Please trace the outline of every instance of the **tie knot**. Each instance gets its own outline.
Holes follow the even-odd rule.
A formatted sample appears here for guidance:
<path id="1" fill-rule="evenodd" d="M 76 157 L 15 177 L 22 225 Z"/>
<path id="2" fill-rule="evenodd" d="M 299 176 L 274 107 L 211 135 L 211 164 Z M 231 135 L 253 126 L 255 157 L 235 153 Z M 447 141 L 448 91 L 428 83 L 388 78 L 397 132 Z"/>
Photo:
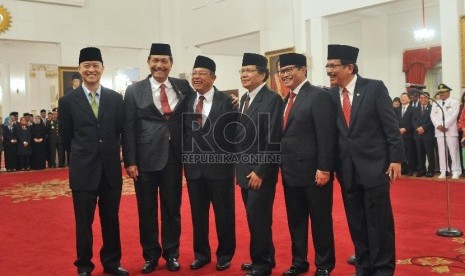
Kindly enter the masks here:
<path id="1" fill-rule="evenodd" d="M 293 100 L 295 98 L 296 94 L 297 93 L 291 92 L 290 93 L 290 100 Z"/>
<path id="2" fill-rule="evenodd" d="M 199 101 L 203 102 L 205 98 L 204 96 L 199 96 Z"/>
<path id="3" fill-rule="evenodd" d="M 348 89 L 344 87 L 342 91 L 342 93 L 347 93 L 350 91 L 346 90 Z"/>
<path id="4" fill-rule="evenodd" d="M 90 96 L 92 100 L 94 100 L 96 96 L 97 95 L 91 92 L 89 92 L 89 96 Z"/>
<path id="5" fill-rule="evenodd" d="M 160 86 L 160 89 L 164 90 L 166 87 L 166 86 L 163 82 Z"/>

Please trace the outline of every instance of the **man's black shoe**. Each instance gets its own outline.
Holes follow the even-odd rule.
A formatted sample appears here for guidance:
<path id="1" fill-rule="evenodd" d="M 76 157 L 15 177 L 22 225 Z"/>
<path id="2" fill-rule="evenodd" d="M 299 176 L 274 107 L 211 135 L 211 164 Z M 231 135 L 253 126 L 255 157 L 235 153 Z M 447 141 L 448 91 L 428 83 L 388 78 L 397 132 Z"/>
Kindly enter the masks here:
<path id="1" fill-rule="evenodd" d="M 210 263 L 210 261 L 204 260 L 197 260 L 197 259 L 193 261 L 190 266 L 190 269 L 197 270 L 195 269 L 199 269 L 206 265 Z"/>
<path id="2" fill-rule="evenodd" d="M 347 261 L 349 263 L 347 264 L 354 265 L 356 264 L 356 259 L 355 255 L 351 255 L 348 259 Z"/>
<path id="3" fill-rule="evenodd" d="M 241 270 L 245 271 L 249 271 L 252 270 L 253 266 L 252 267 L 252 263 L 243 263 L 241 266 Z"/>
<path id="4" fill-rule="evenodd" d="M 230 261 L 219 261 L 216 265 L 216 270 L 221 271 L 222 271 L 226 270 L 230 268 Z"/>
<path id="5" fill-rule="evenodd" d="M 252 270 L 246 273 L 245 276 L 267 276 L 271 275 L 271 269 L 258 270 L 252 269 Z"/>
<path id="6" fill-rule="evenodd" d="M 308 271 L 308 267 L 307 269 L 297 267 L 297 266 L 292 265 L 287 271 L 283 272 L 282 276 L 295 276 L 304 273 Z"/>
<path id="7" fill-rule="evenodd" d="M 91 273 L 89 272 L 82 272 L 77 274 L 79 276 L 91 276 Z"/>
<path id="8" fill-rule="evenodd" d="M 315 273 L 314 275 L 317 276 L 329 276 L 330 274 L 330 272 L 328 270 L 320 268 L 318 268 Z"/>
<path id="9" fill-rule="evenodd" d="M 104 268 L 104 272 L 107 274 L 116 275 L 121 275 L 121 276 L 125 275 L 129 275 L 129 273 L 128 271 L 121 267 L 116 267 L 112 268 Z"/>
<path id="10" fill-rule="evenodd" d="M 167 262 L 167 269 L 171 271 L 178 271 L 180 269 L 180 265 L 177 259 L 175 258 L 170 258 Z"/>
<path id="11" fill-rule="evenodd" d="M 152 272 L 157 268 L 158 264 L 158 262 L 156 261 L 146 261 L 144 265 L 141 270 L 141 271 L 143 274 L 147 274 Z"/>

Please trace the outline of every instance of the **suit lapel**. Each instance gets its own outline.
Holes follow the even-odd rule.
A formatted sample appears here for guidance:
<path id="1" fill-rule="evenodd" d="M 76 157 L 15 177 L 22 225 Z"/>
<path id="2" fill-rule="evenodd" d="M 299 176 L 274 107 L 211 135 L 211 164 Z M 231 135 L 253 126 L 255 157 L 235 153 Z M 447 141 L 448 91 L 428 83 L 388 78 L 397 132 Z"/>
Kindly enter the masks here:
<path id="1" fill-rule="evenodd" d="M 301 88 L 297 95 L 295 96 L 294 103 L 289 115 L 288 119 L 286 123 L 286 127 L 284 131 L 288 128 L 292 121 L 302 104 L 302 102 L 304 102 L 306 97 L 310 95 L 310 91 L 308 90 L 310 87 L 310 83 L 307 81 Z M 289 100 L 289 95 L 288 98 L 287 103 Z M 285 113 L 285 109 L 284 107 L 284 111 Z"/>
<path id="2" fill-rule="evenodd" d="M 97 120 L 93 112 L 88 99 L 86 96 L 84 91 L 82 87 L 79 87 L 79 88 L 69 93 L 74 93 L 74 100 L 79 107 L 85 112 L 83 113 L 87 115 L 90 117 L 94 120 Z"/>
<path id="3" fill-rule="evenodd" d="M 247 110 L 246 114 L 251 117 L 255 112 L 258 107 L 260 102 L 261 102 L 263 96 L 263 92 L 266 88 L 266 86 L 263 87 L 263 88 L 259 90 L 257 94 L 250 105 L 249 106 L 248 110 Z"/>
<path id="4" fill-rule="evenodd" d="M 331 89 L 330 92 L 333 98 L 336 103 L 337 107 L 338 117 L 337 115 L 340 124 L 342 124 L 347 130 L 348 128 L 348 127 L 345 121 L 343 112 L 342 105 L 340 97 L 339 87 L 336 87 Z"/>
<path id="5" fill-rule="evenodd" d="M 158 116 L 163 117 L 163 116 L 156 106 L 155 107 L 154 100 L 151 85 L 149 79 L 151 77 L 150 75 L 142 82 L 141 92 L 143 100 L 143 102 L 148 102 L 150 103 L 150 107 L 157 115 Z"/>
<path id="6" fill-rule="evenodd" d="M 218 97 L 218 93 L 222 93 L 215 88 L 214 91 L 214 96 L 213 94 L 211 109 L 208 116 L 208 119 L 206 120 L 203 128 L 208 129 L 211 123 L 211 121 L 216 119 L 220 114 L 220 108 L 221 104 L 219 101 Z"/>
<path id="7" fill-rule="evenodd" d="M 171 107 L 173 114 L 179 112 L 180 112 L 181 109 L 178 107 L 180 107 L 183 100 L 184 100 L 185 96 L 177 86 L 173 80 L 172 78 L 168 78 L 171 84 L 173 89 L 177 96 L 179 100 L 176 106 L 175 107 Z"/>
<path id="8" fill-rule="evenodd" d="M 350 120 L 350 124 L 349 128 L 354 124 L 356 117 L 357 114 L 364 97 L 366 88 L 364 84 L 362 84 L 362 78 L 358 76 L 358 78 L 355 87 L 352 103 L 351 113 Z M 342 112 L 342 108 L 341 106 L 341 110 Z"/>
<path id="9" fill-rule="evenodd" d="M 109 97 L 110 97 L 109 93 L 110 93 L 107 89 L 102 86 L 101 87 L 100 99 L 99 103 L 98 114 L 98 118 L 102 118 L 102 117 L 104 114 L 109 103 L 110 99 Z M 105 92 L 102 91 L 106 90 L 105 91 Z"/>

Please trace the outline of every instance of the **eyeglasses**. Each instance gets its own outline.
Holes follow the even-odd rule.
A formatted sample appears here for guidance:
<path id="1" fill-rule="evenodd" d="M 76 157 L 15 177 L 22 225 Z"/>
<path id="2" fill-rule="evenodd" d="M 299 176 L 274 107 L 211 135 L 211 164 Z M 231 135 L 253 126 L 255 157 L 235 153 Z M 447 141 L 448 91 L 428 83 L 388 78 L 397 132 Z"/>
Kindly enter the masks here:
<path id="1" fill-rule="evenodd" d="M 280 75 L 290 74 L 296 66 L 289 66 L 291 67 L 284 68 L 279 70 L 278 73 Z"/>
<path id="2" fill-rule="evenodd" d="M 255 69 L 248 68 L 246 69 L 242 69 L 238 70 L 239 74 L 248 73 L 248 74 L 259 70 Z"/>
<path id="3" fill-rule="evenodd" d="M 327 69 L 331 69 L 332 70 L 339 66 L 345 66 L 342 64 L 329 64 L 325 65 L 326 70 Z"/>
<path id="4" fill-rule="evenodd" d="M 198 76 L 202 77 L 206 76 L 210 74 L 210 72 L 204 71 L 193 71 L 191 74 L 191 76 Z"/>

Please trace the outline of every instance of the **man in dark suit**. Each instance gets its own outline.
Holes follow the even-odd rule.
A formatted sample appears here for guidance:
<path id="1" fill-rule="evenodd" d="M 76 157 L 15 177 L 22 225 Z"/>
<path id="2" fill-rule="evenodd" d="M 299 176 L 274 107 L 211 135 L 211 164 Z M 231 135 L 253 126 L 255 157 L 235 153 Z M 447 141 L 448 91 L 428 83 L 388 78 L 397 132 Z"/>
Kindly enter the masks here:
<path id="1" fill-rule="evenodd" d="M 314 244 L 316 269 L 315 276 L 328 276 L 335 266 L 335 254 L 332 216 L 333 180 L 332 173 L 334 169 L 336 140 L 336 106 L 329 94 L 322 89 L 310 84 L 307 78 L 307 68 L 306 57 L 300 54 L 288 53 L 279 56 L 280 66 L 279 74 L 285 86 L 291 90 L 290 94 L 285 100 L 285 108 L 283 112 L 282 157 L 281 167 L 289 230 L 291 234 L 292 246 L 292 266 L 282 275 L 293 276 L 307 272 L 309 268 L 309 263 L 307 259 L 308 245 L 308 233 L 309 215 L 311 219 L 313 244 Z"/>
<path id="2" fill-rule="evenodd" d="M 434 176 L 435 162 L 434 151 L 435 129 L 430 117 L 432 107 L 429 102 L 429 98 L 426 96 L 423 94 L 429 95 L 428 91 L 422 93 L 419 98 L 419 107 L 414 110 L 412 117 L 412 121 L 414 132 L 414 139 L 417 151 L 418 157 L 417 176 L 419 177 L 423 176 L 432 177 Z M 428 161 L 428 167 L 427 171 L 425 166 L 426 158 Z"/>
<path id="3" fill-rule="evenodd" d="M 356 276 L 372 276 L 393 275 L 395 268 L 395 248 L 394 223 L 389 192 L 391 182 L 400 177 L 401 171 L 401 164 L 405 159 L 404 147 L 398 124 L 387 89 L 381 81 L 363 78 L 357 74 L 359 69 L 356 63 L 359 49 L 354 47 L 345 45 L 329 45 L 326 69 L 332 87 L 329 92 L 338 107 L 337 118 L 338 140 L 338 149 L 336 163 L 336 175 L 341 185 L 345 209 L 352 239 L 355 246 L 356 264 Z"/>
<path id="4" fill-rule="evenodd" d="M 416 150 L 414 150 L 415 144 L 413 138 L 414 129 L 412 123 L 412 116 L 416 108 L 410 104 L 410 100 L 407 93 L 402 93 L 400 96 L 401 106 L 395 110 L 395 111 L 399 125 L 399 130 L 402 136 L 404 145 L 407 162 L 402 164 L 402 174 L 405 174 L 411 177 L 416 169 Z"/>
<path id="5" fill-rule="evenodd" d="M 58 109 L 54 107 L 53 111 L 53 115 L 52 120 L 48 121 L 47 128 L 47 133 L 49 142 L 50 152 L 50 158 L 49 167 L 56 168 L 57 166 L 57 162 L 56 160 L 58 155 L 58 167 L 65 167 L 65 155 L 61 137 L 60 136 L 60 129 L 59 131 L 60 125 L 58 119 Z"/>
<path id="6" fill-rule="evenodd" d="M 242 97 L 240 107 L 241 113 L 239 121 L 241 126 L 237 128 L 236 139 L 236 150 L 238 154 L 238 162 L 236 168 L 236 181 L 241 188 L 242 198 L 245 205 L 250 234 L 250 255 L 252 263 L 243 264 L 241 269 L 249 271 L 245 275 L 270 275 L 275 263 L 275 252 L 272 237 L 272 212 L 280 159 L 280 151 L 282 98 L 275 92 L 266 87 L 266 81 L 269 75 L 266 58 L 258 54 L 244 53 L 240 75 L 242 86 L 247 89 L 247 93 Z"/>
<path id="7" fill-rule="evenodd" d="M 3 125 L 3 138 L 4 156 L 5 168 L 7 172 L 17 171 L 16 170 L 18 162 L 18 142 L 17 137 L 14 117 L 11 113 L 9 118 L 7 124 Z"/>
<path id="8" fill-rule="evenodd" d="M 182 115 L 186 108 L 186 97 L 193 93 L 188 82 L 184 80 L 168 77 L 173 64 L 170 45 L 158 43 L 153 43 L 147 61 L 151 74 L 145 79 L 129 86 L 126 91 L 124 102 L 124 128 L 123 151 L 125 165 L 128 175 L 134 179 L 138 207 L 140 238 L 145 263 L 142 268 L 142 273 L 152 273 L 158 265 L 158 259 L 162 256 L 167 262 L 167 267 L 171 272 L 181 269 L 178 260 L 181 228 L 180 219 L 180 211 L 182 187 L 182 164 L 181 160 L 182 142 Z M 158 239 L 159 235 L 158 218 L 158 190 L 160 194 L 161 218 L 161 247 Z"/>
<path id="9" fill-rule="evenodd" d="M 217 260 L 216 269 L 220 271 L 228 269 L 236 248 L 235 227 L 235 205 L 234 164 L 221 157 L 234 154 L 234 138 L 235 128 L 232 123 L 237 118 L 237 114 L 228 95 L 217 90 L 214 86 L 216 65 L 214 61 L 207 57 L 197 55 L 192 72 L 192 84 L 196 92 L 191 94 L 187 103 L 187 111 L 184 115 L 183 162 L 190 200 L 193 228 L 194 260 L 190 266 L 191 269 L 198 269 L 211 262 L 211 251 L 209 243 L 209 212 L 212 203 L 215 214 L 216 231 L 218 238 L 218 247 L 216 253 Z"/>
<path id="10" fill-rule="evenodd" d="M 64 94 L 66 95 L 67 93 L 71 92 L 76 89 L 81 85 L 81 77 L 79 73 L 73 73 L 72 78 L 72 86 L 67 88 L 66 89 Z"/>
<path id="11" fill-rule="evenodd" d="M 79 72 L 83 78 L 84 82 L 82 86 L 60 98 L 59 103 L 59 121 L 61 138 L 66 149 L 70 152 L 69 181 L 72 194 L 76 224 L 77 254 L 77 259 L 74 263 L 78 270 L 78 275 L 91 275 L 94 265 L 91 260 L 93 239 L 92 228 L 95 210 L 98 202 L 102 233 L 103 245 L 100 251 L 100 257 L 105 273 L 113 275 L 130 275 L 127 271 L 120 267 L 121 253 L 121 247 L 118 215 L 122 190 L 122 177 L 119 153 L 122 128 L 122 108 L 123 104 L 122 95 L 99 84 L 104 69 L 101 53 L 98 48 L 89 47 L 81 50 L 79 58 Z"/>

